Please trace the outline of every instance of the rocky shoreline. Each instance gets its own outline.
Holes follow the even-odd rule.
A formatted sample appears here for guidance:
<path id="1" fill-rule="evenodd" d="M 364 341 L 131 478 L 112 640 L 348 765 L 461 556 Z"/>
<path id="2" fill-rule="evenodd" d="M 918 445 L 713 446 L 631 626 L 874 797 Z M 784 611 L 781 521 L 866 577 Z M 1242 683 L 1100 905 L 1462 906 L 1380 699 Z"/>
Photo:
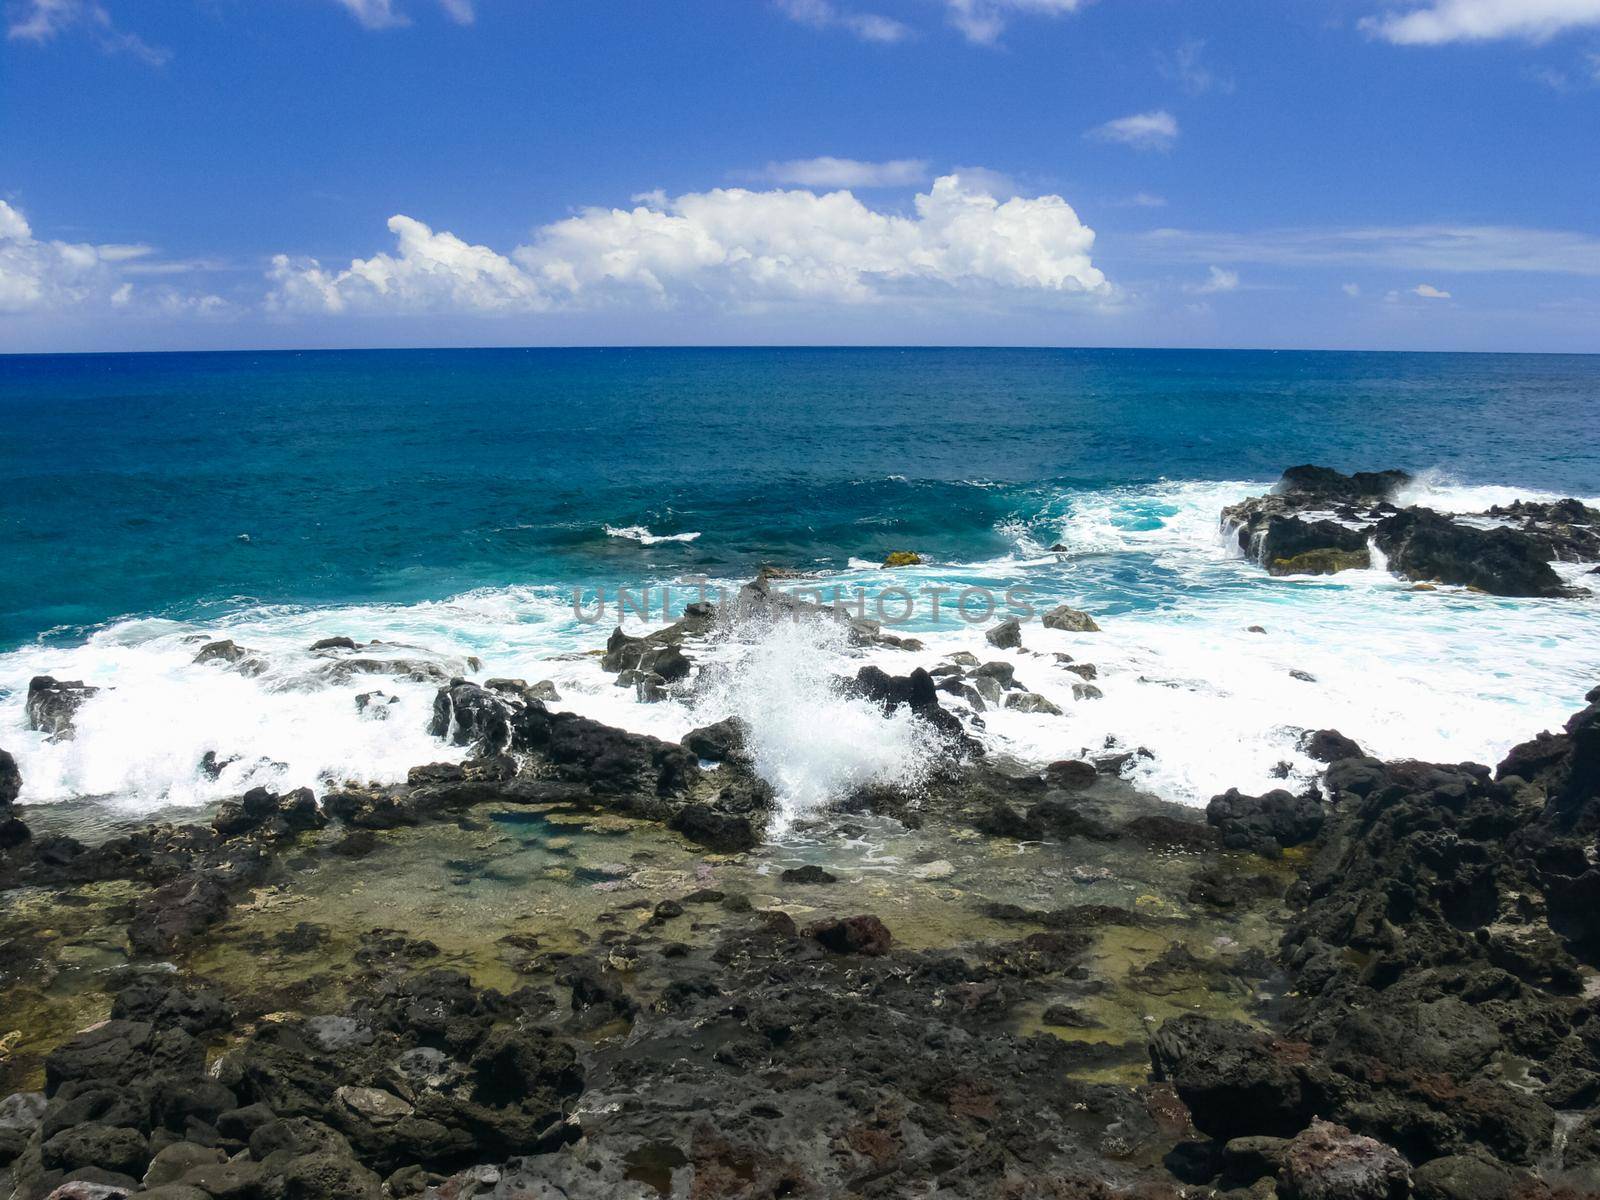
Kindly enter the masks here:
<path id="1" fill-rule="evenodd" d="M 310 1200 L 323 1197 L 1038 1197 L 1273 1197 L 1289 1200 L 1554 1200 L 1600 1192 L 1600 687 L 1564 726 L 1520 744 L 1497 766 L 1376 760 L 1335 730 L 1306 731 L 1301 745 L 1325 769 L 1315 789 L 1218 795 L 1203 813 L 1145 796 L 1121 777 L 1137 746 L 1037 767 L 984 752 L 982 713 L 1039 702 L 1007 663 L 959 655 L 899 674 L 866 665 L 837 690 L 918 720 L 945 751 L 920 789 L 860 788 L 801 836 L 772 842 L 775 800 L 731 718 L 668 742 L 558 710 L 549 684 L 470 679 L 423 658 L 409 668 L 439 683 L 430 731 L 465 760 L 416 766 L 405 783 L 243 793 L 199 823 L 128 826 L 92 846 L 33 821 L 15 762 L 0 763 L 0 1194 L 28 1200 L 146 1196 L 175 1200 Z M 1571 505 L 1511 506 L 1476 523 L 1392 505 L 1400 473 L 1349 476 L 1296 467 L 1277 491 L 1222 514 L 1246 551 L 1273 572 L 1372 566 L 1372 547 L 1404 577 L 1560 600 L 1569 588 L 1549 564 L 1593 559 L 1600 514 Z M 695 647 L 720 614 L 694 605 L 681 622 L 640 639 L 614 633 L 599 660 L 642 703 L 698 683 Z M 780 595 L 764 576 L 739 593 L 739 617 L 843 621 L 852 642 L 919 655 L 920 643 Z M 35 729 L 64 738 L 91 684 L 39 679 L 26 700 Z M 198 653 L 247 671 L 249 649 L 213 642 Z M 374 656 L 353 643 L 322 648 L 335 667 Z M 1096 630 L 1089 615 L 1062 608 L 1047 619 L 1078 632 Z M 1062 665 L 1093 689 L 1092 664 Z"/>

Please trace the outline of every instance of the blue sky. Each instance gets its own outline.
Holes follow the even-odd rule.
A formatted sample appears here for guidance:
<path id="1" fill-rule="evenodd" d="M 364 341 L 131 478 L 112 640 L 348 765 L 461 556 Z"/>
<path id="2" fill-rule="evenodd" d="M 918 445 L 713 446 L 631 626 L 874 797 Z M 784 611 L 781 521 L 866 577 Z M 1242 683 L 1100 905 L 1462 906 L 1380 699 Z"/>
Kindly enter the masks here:
<path id="1" fill-rule="evenodd" d="M 6 0 L 0 76 L 0 351 L 398 345 L 809 343 L 1148 345 L 1600 351 L 1600 0 L 259 0 Z"/>

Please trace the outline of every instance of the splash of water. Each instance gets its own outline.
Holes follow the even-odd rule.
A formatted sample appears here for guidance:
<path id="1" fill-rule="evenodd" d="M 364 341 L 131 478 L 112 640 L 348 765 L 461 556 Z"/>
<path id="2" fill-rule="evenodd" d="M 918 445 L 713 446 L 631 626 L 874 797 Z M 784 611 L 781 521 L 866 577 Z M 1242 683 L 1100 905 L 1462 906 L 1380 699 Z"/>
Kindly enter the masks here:
<path id="1" fill-rule="evenodd" d="M 706 717 L 737 716 L 747 727 L 746 743 L 757 773 L 773 787 L 779 804 L 774 832 L 778 834 L 856 789 L 867 786 L 892 786 L 913 791 L 926 782 L 942 750 L 933 729 L 903 709 L 886 717 L 879 706 L 841 693 L 840 677 L 854 674 L 860 662 L 851 658 L 844 628 L 833 621 L 780 619 L 768 624 L 748 626 L 731 634 L 737 654 L 696 709 Z"/>

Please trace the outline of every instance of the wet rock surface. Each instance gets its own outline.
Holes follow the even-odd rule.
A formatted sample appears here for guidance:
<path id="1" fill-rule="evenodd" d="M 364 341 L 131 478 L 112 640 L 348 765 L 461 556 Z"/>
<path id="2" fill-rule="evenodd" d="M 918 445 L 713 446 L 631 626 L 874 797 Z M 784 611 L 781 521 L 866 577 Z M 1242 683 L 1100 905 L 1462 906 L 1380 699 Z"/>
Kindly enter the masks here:
<path id="1" fill-rule="evenodd" d="M 950 703 L 1029 707 L 1015 664 L 966 656 L 901 675 L 866 666 L 840 690 L 939 730 L 951 753 L 918 791 L 858 786 L 795 841 L 773 844 L 774 794 L 749 765 L 749 728 L 728 719 L 669 742 L 584 719 L 521 680 L 440 680 L 431 731 L 466 757 L 414 768 L 404 784 L 247 793 L 217 805 L 204 823 L 130 827 L 93 846 L 45 832 L 0 849 L 0 1049 L 0 1193 L 270 1199 L 297 1197 L 1173 1197 L 1231 1193 L 1321 1199 L 1494 1195 L 1554 1199 L 1600 1192 L 1600 702 L 1514 749 L 1499 767 L 1378 761 L 1332 729 L 1306 733 L 1302 748 L 1326 765 L 1320 794 L 1226 792 L 1203 815 L 1141 795 L 1119 777 L 1131 749 L 1032 767 L 963 753 L 971 734 Z M 673 684 L 694 685 L 707 611 L 646 639 L 611 638 L 617 673 L 685 661 Z M 1365 504 L 1395 480 L 1300 473 L 1293 486 L 1320 503 Z M 781 609 L 776 592 L 754 588 L 749 603 Z M 371 648 L 333 645 L 331 662 Z"/>
<path id="2" fill-rule="evenodd" d="M 1223 509 L 1221 524 L 1246 555 L 1275 575 L 1330 574 L 1374 565 L 1373 546 L 1392 574 L 1419 582 L 1456 585 L 1505 596 L 1554 598 L 1588 594 L 1565 584 L 1550 562 L 1590 562 L 1600 559 L 1600 513 L 1572 499 L 1551 503 L 1521 502 L 1470 515 L 1442 514 L 1420 506 L 1398 508 L 1394 498 L 1412 479 L 1401 470 L 1346 475 L 1322 466 L 1300 466 L 1288 469 L 1271 493 Z"/>

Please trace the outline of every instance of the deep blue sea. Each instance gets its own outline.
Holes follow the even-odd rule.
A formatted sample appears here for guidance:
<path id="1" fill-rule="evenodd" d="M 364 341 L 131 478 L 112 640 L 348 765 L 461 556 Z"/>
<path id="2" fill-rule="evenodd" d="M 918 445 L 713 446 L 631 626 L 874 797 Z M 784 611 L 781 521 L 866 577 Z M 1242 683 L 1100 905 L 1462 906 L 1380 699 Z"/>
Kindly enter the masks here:
<path id="1" fill-rule="evenodd" d="M 404 720 L 358 720 L 351 686 L 329 685 L 305 650 L 312 638 L 338 633 L 484 661 L 484 673 L 554 679 L 572 707 L 671 737 L 707 715 L 705 699 L 641 706 L 578 654 L 604 638 L 562 604 L 564 591 L 699 576 L 736 582 L 767 562 L 854 584 L 1021 586 L 1095 611 L 1107 631 L 1085 646 L 1032 630 L 1017 672 L 1067 716 L 989 713 L 988 734 L 1002 753 L 1050 760 L 1119 739 L 1155 750 L 1143 782 L 1176 798 L 1202 802 L 1211 788 L 1270 784 L 1285 761 L 1298 772 L 1294 730 L 1334 724 L 1383 752 L 1485 758 L 1566 713 L 1600 675 L 1597 601 L 1507 601 L 1446 590 L 1422 596 L 1376 570 L 1314 580 L 1271 580 L 1230 551 L 1216 528 L 1219 507 L 1267 486 L 1285 466 L 1310 460 L 1348 470 L 1403 467 L 1420 475 L 1413 500 L 1468 513 L 1517 495 L 1600 495 L 1600 357 L 1099 350 L 619 349 L 0 356 L 0 744 L 19 753 L 34 801 L 92 796 L 138 808 L 203 801 L 250 783 L 320 783 L 347 771 L 384 779 L 445 752 L 422 733 L 431 688 L 384 680 Z M 914 747 L 843 723 L 828 737 L 793 714 L 819 698 L 795 689 L 718 700 L 767 723 L 771 771 L 797 796 L 908 770 Z M 100 683 L 73 743 L 48 744 L 24 727 L 20 698 L 32 673 Z M 272 668 L 253 679 L 191 663 L 196 643 L 225 635 L 263 654 Z M 1099 667 L 1099 699 L 1080 700 L 1067 677 L 1026 654 L 1068 648 Z M 771 646 L 775 675 L 804 680 L 839 647 Z M 981 630 L 922 626 L 930 657 L 981 638 Z M 195 774 L 204 750 L 241 754 L 243 765 L 219 782 Z M 924 568 L 890 575 L 875 565 L 898 548 L 924 554 Z"/>
<path id="2" fill-rule="evenodd" d="M 1600 492 L 1600 357 L 1061 350 L 649 349 L 95 355 L 0 357 L 0 648 L 55 630 L 68 636 L 125 614 L 221 612 L 247 598 L 260 602 L 343 603 L 437 599 L 468 588 L 558 579 L 632 578 L 656 568 L 732 576 L 760 564 L 837 565 L 909 545 L 955 561 L 994 557 L 1010 545 L 1000 525 L 1033 517 L 1057 491 L 1169 480 L 1271 480 L 1290 463 L 1443 470 L 1461 482 L 1515 484 L 1552 491 Z M 605 534 L 606 527 L 701 537 L 646 547 Z"/>

